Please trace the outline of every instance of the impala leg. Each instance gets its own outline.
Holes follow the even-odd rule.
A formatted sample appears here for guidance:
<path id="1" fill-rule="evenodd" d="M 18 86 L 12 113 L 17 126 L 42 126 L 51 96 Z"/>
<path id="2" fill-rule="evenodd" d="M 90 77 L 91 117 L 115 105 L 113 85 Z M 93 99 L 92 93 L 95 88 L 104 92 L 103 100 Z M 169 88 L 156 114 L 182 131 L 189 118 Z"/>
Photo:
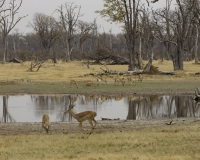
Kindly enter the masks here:
<path id="1" fill-rule="evenodd" d="M 80 121 L 79 126 L 82 130 L 82 122 L 81 123 Z"/>
<path id="2" fill-rule="evenodd" d="M 94 127 L 92 121 L 93 120 L 89 120 L 90 126 L 91 124 L 91 128 L 93 131 Z"/>
<path id="3" fill-rule="evenodd" d="M 96 126 L 96 120 L 94 118 L 93 120 L 95 124 L 94 127 Z"/>
<path id="4" fill-rule="evenodd" d="M 81 123 L 80 121 L 79 126 L 81 129 L 81 130 L 85 131 L 82 126 L 82 121 Z"/>
<path id="5" fill-rule="evenodd" d="M 91 126 L 91 130 L 95 129 L 94 128 L 91 118 L 90 120 L 89 118 L 88 122 L 89 122 Z"/>

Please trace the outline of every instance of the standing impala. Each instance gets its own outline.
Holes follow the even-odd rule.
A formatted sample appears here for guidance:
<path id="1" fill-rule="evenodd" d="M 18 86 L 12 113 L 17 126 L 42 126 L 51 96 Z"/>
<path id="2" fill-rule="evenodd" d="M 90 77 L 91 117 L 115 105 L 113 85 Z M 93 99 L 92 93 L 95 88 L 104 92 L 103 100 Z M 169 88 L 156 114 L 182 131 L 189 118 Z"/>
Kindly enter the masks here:
<path id="1" fill-rule="evenodd" d="M 64 112 L 65 114 L 69 113 L 70 114 L 79 122 L 80 122 L 79 124 L 79 128 L 80 126 L 83 131 L 82 124 L 82 122 L 88 120 L 89 124 L 90 122 L 91 127 L 91 131 L 93 130 L 96 125 L 96 120 L 94 118 L 96 117 L 97 113 L 93 111 L 87 111 L 81 112 L 77 114 L 74 113 L 72 109 L 75 105 L 73 104 L 74 105 L 70 105 L 68 110 Z M 95 125 L 93 126 L 92 120 L 93 122 L 94 120 Z"/>

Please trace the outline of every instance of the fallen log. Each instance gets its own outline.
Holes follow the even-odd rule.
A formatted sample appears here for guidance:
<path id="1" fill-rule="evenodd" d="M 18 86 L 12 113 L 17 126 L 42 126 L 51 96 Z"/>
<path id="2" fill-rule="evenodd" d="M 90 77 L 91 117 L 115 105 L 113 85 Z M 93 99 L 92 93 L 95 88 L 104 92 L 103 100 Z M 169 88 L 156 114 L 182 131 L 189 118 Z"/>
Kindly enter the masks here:
<path id="1" fill-rule="evenodd" d="M 195 75 L 200 75 L 200 72 L 196 72 Z"/>
<path id="2" fill-rule="evenodd" d="M 135 71 L 127 71 L 128 74 L 132 74 L 135 75 L 140 74 L 145 72 L 142 70 L 137 70 Z"/>
<path id="3" fill-rule="evenodd" d="M 120 71 L 106 70 L 102 69 L 101 67 L 99 68 L 103 70 L 103 72 L 97 73 L 92 73 L 86 74 L 83 76 L 93 75 L 91 76 L 98 75 L 102 76 L 105 75 L 131 75 L 146 74 L 150 74 L 147 72 L 142 71 L 144 70 L 129 71 L 122 72 Z M 159 71 L 158 75 L 159 74 L 164 75 L 175 75 L 175 74 L 174 72 L 164 71 Z"/>
<path id="4" fill-rule="evenodd" d="M 165 71 L 160 71 L 160 69 L 158 73 L 162 75 L 175 75 L 175 72 Z"/>
<path id="5" fill-rule="evenodd" d="M 165 122 L 166 125 L 172 125 L 177 123 L 173 122 L 173 120 L 172 119 L 170 122 Z"/>
<path id="6" fill-rule="evenodd" d="M 120 120 L 120 118 L 113 119 L 107 118 L 100 118 L 103 120 Z"/>
<path id="7" fill-rule="evenodd" d="M 8 61 L 10 62 L 17 63 L 22 63 L 23 61 L 19 59 L 15 58 L 12 59 Z"/>

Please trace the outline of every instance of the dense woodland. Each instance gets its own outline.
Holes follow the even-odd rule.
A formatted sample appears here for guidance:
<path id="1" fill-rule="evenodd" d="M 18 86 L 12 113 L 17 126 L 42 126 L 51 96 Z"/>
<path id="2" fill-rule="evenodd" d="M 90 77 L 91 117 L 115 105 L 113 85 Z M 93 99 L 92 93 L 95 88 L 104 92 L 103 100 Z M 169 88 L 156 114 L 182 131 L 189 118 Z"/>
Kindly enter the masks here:
<path id="1" fill-rule="evenodd" d="M 60 16 L 54 17 L 40 13 L 35 13 L 34 17 L 28 25 L 32 28 L 32 32 L 25 34 L 19 33 L 15 26 L 20 20 L 27 16 L 20 17 L 16 14 L 20 11 L 20 6 L 24 4 L 22 0 L 9 0 L 11 5 L 6 5 L 4 0 L 0 0 L 1 16 L 0 22 L 1 26 L 0 53 L 1 62 L 3 63 L 15 60 L 20 61 L 33 61 L 40 64 L 50 59 L 55 63 L 59 60 L 67 61 L 76 60 L 95 60 L 96 63 L 119 64 L 129 64 L 129 70 L 144 69 L 148 71 L 153 59 L 168 60 L 172 60 L 174 65 L 174 70 L 183 70 L 183 61 L 193 60 L 197 64 L 200 56 L 198 50 L 199 42 L 200 10 L 199 8 L 200 0 L 176 0 L 176 6 L 171 5 L 172 0 L 162 0 L 165 4 L 163 8 L 155 9 L 148 7 L 149 4 L 153 5 L 156 1 L 147 1 L 143 3 L 139 0 L 134 0 L 128 1 L 124 0 L 120 1 L 116 0 L 104 0 L 105 7 L 100 11 L 96 12 L 102 16 L 113 22 L 125 24 L 120 34 L 113 34 L 111 29 L 109 33 L 99 32 L 100 27 L 95 19 L 91 22 L 80 21 L 80 17 L 84 16 L 81 12 L 81 7 L 73 3 L 66 3 L 55 8 L 55 12 Z M 142 60 L 148 60 L 149 62 L 146 68 L 142 68 Z"/>

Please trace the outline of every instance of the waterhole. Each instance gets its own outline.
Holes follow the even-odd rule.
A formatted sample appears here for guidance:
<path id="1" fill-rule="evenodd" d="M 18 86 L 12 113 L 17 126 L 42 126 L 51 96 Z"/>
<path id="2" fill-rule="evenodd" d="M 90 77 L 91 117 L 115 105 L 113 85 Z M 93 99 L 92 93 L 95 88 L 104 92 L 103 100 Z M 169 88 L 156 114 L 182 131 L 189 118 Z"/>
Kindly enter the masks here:
<path id="1" fill-rule="evenodd" d="M 75 104 L 73 111 L 76 113 L 82 112 L 87 110 L 91 110 L 97 112 L 96 120 L 108 119 L 115 120 L 113 119 L 128 120 L 143 120 L 165 118 L 193 117 L 200 117 L 200 105 L 193 100 L 193 96 L 163 95 L 152 95 L 148 96 L 130 95 L 126 96 L 118 95 L 68 95 L 62 94 L 64 95 L 12 95 L 0 96 L 0 118 L 1 122 L 41 122 L 43 114 L 48 114 L 50 117 L 50 121 L 55 122 L 75 121 L 73 117 L 68 114 L 64 114 L 64 111 L 68 109 L 69 104 Z"/>

